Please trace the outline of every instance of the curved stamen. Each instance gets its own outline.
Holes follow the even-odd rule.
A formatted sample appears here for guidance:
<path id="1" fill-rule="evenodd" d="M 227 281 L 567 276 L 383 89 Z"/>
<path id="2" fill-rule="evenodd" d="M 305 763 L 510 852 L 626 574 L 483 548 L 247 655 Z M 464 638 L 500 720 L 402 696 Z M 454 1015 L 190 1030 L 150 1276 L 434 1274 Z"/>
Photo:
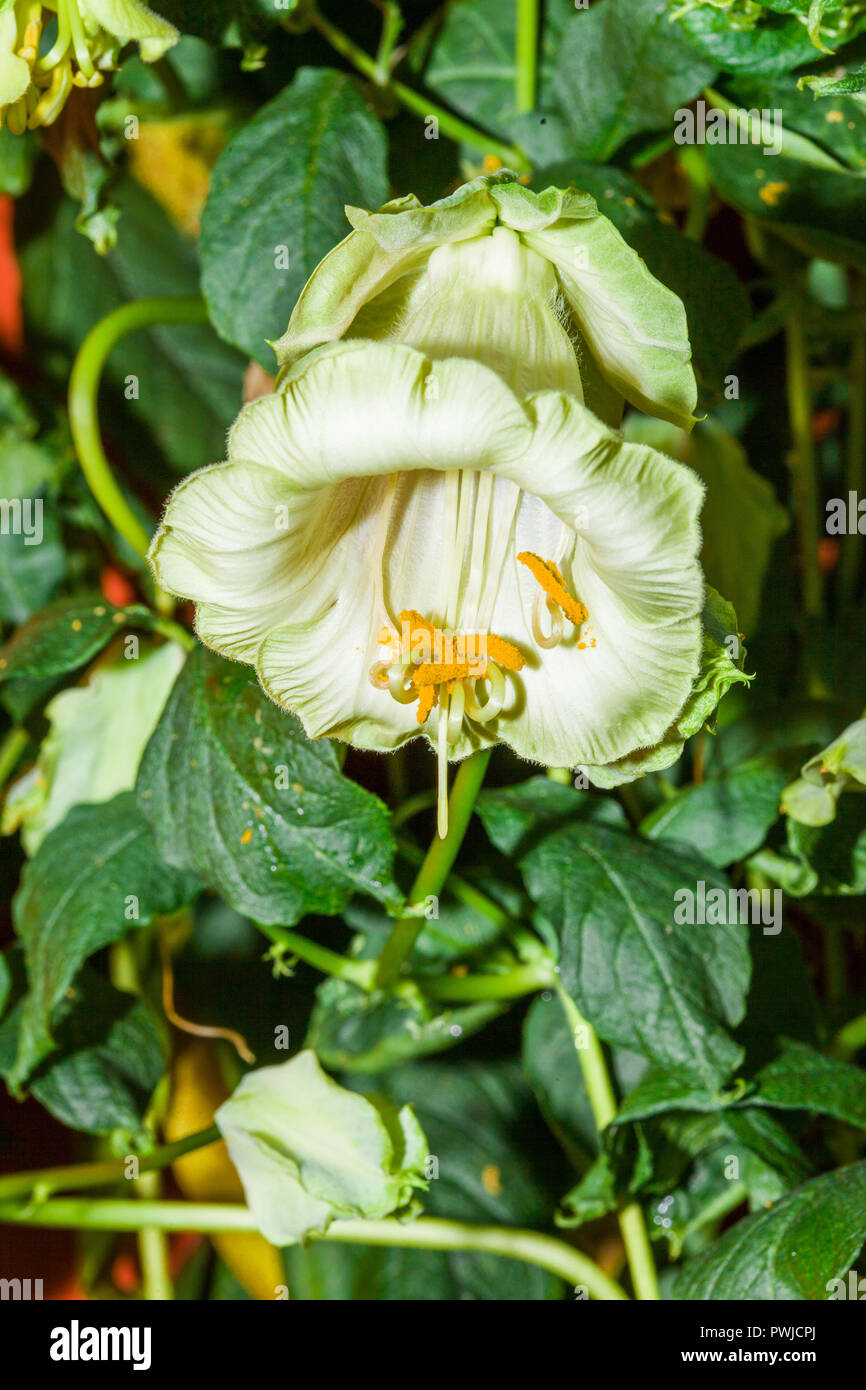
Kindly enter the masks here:
<path id="1" fill-rule="evenodd" d="M 69 20 L 73 49 L 81 72 L 87 80 L 94 76 L 95 70 L 91 57 L 81 17 L 75 0 L 71 0 L 69 7 Z"/>
<path id="2" fill-rule="evenodd" d="M 56 41 L 48 53 L 40 60 L 39 67 L 44 71 L 49 71 L 63 58 L 69 47 L 72 37 L 70 21 L 70 4 L 74 5 L 75 0 L 57 0 L 57 11 L 58 33 Z"/>
<path id="3" fill-rule="evenodd" d="M 531 625 L 534 640 L 538 646 L 544 649 L 553 649 L 561 642 L 564 629 L 563 616 L 560 610 L 542 590 L 536 595 L 533 605 Z M 546 607 L 550 620 L 550 633 L 545 636 L 541 624 L 541 613 L 542 607 Z"/>
<path id="4" fill-rule="evenodd" d="M 465 717 L 477 723 L 487 723 L 498 716 L 504 706 L 506 691 L 505 675 L 500 667 L 492 662 L 488 664 L 487 676 L 464 682 L 465 700 Z M 488 697 L 483 706 L 478 703 L 477 697 L 479 680 L 483 686 L 485 679 L 491 688 Z"/>
<path id="5" fill-rule="evenodd" d="M 396 661 L 390 665 L 388 672 L 388 688 L 391 695 L 398 703 L 405 704 L 411 703 L 418 698 L 418 692 L 412 683 L 411 669 L 408 662 Z"/>

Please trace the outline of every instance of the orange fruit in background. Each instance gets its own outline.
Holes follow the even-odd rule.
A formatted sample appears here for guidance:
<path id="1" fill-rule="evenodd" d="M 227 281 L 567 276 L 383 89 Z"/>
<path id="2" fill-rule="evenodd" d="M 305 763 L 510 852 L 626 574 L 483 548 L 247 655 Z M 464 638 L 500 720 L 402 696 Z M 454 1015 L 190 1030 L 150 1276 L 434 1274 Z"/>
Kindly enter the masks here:
<path id="1" fill-rule="evenodd" d="M 216 1109 L 231 1094 L 220 1066 L 218 1048 L 213 1044 L 197 1040 L 184 1047 L 173 1063 L 171 1093 L 164 1125 L 165 1139 L 170 1142 L 212 1125 Z M 278 1286 L 284 1285 L 283 1264 L 278 1250 L 257 1233 L 214 1234 L 210 1238 L 218 1254 L 247 1292 L 256 1300 L 274 1300 Z M 184 1156 L 172 1164 L 172 1173 L 183 1195 L 191 1201 L 243 1202 L 244 1196 L 242 1185 L 224 1143 L 220 1142 Z"/>

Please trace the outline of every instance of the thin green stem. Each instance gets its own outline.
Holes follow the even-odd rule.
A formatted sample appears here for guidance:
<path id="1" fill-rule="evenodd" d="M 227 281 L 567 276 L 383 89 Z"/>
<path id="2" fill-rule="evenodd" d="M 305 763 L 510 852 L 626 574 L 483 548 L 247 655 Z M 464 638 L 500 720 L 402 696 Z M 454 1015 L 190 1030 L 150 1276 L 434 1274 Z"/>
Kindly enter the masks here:
<path id="1" fill-rule="evenodd" d="M 866 1012 L 845 1024 L 836 1035 L 832 1048 L 832 1052 L 835 1057 L 844 1061 L 851 1061 L 861 1049 L 866 1048 Z"/>
<path id="2" fill-rule="evenodd" d="M 557 984 L 557 990 L 573 1036 L 587 1094 L 599 1134 L 612 1120 L 617 1108 L 615 1095 L 600 1042 L 594 1030 L 583 1018 L 574 1002 L 561 986 Z M 660 1297 L 654 1259 L 642 1211 L 635 1201 L 620 1209 L 618 1219 L 636 1296 L 641 1301 L 658 1301 Z M 583 1034 L 585 1045 L 578 1046 L 578 1032 Z"/>
<path id="3" fill-rule="evenodd" d="M 516 1228 L 470 1225 L 448 1220 L 424 1217 L 406 1223 L 395 1219 L 336 1221 L 325 1234 L 312 1239 L 332 1242 L 434 1250 L 487 1252 L 533 1264 L 552 1272 L 572 1286 L 584 1286 L 594 1299 L 625 1301 L 625 1291 L 584 1254 L 559 1239 L 538 1232 Z M 136 1231 L 146 1224 L 168 1230 L 216 1233 L 257 1231 L 251 1212 L 245 1206 L 233 1204 L 62 1198 L 27 1207 L 0 1201 L 0 1222 L 36 1227 L 123 1231 Z"/>
<path id="4" fill-rule="evenodd" d="M 703 241 L 710 213 L 712 197 L 712 182 L 706 161 L 698 146 L 681 148 L 679 161 L 688 181 L 690 192 L 690 200 L 683 234 L 688 238 L 699 243 Z"/>
<path id="5" fill-rule="evenodd" d="M 362 961 L 343 956 L 286 928 L 257 923 L 259 930 L 277 946 L 327 975 L 334 976 L 351 981 L 368 991 L 373 986 L 377 963 L 372 960 Z"/>
<path id="6" fill-rule="evenodd" d="M 7 732 L 0 743 L 0 790 L 12 774 L 23 756 L 29 742 L 29 736 L 26 730 L 22 728 L 13 728 Z"/>
<path id="7" fill-rule="evenodd" d="M 414 906 L 440 893 L 445 884 L 466 832 L 491 755 L 492 749 L 482 749 L 461 761 L 449 798 L 448 829 L 444 837 L 435 836 L 422 864 L 409 895 L 409 905 Z M 396 980 L 424 925 L 424 917 L 406 916 L 396 923 L 381 953 L 376 978 L 377 987 L 386 988 Z"/>
<path id="8" fill-rule="evenodd" d="M 102 445 L 98 419 L 98 392 L 104 366 L 114 346 L 126 335 L 154 324 L 198 324 L 207 322 L 207 311 L 203 300 L 196 297 L 179 296 L 136 300 L 108 314 L 87 335 L 74 362 L 69 385 L 69 411 L 72 436 L 84 474 L 96 500 L 111 523 L 138 554 L 145 556 L 151 539 L 130 507 L 115 479 Z"/>
<path id="9" fill-rule="evenodd" d="M 192 650 L 196 645 L 196 640 L 189 631 L 167 617 L 161 617 L 153 621 L 152 625 L 154 630 L 187 650 Z"/>
<path id="10" fill-rule="evenodd" d="M 847 422 L 846 471 L 846 491 L 862 495 L 864 487 L 864 460 L 866 456 L 866 325 L 862 321 L 852 334 L 848 376 L 849 391 Z M 841 603 L 848 604 L 853 600 L 859 574 L 863 538 L 858 533 L 844 537 L 839 576 L 839 590 Z M 862 274 L 854 273 L 856 277 L 852 288 L 852 306 L 857 314 L 861 315 L 866 299 L 866 289 Z"/>
<path id="11" fill-rule="evenodd" d="M 400 828 L 416 815 L 436 805 L 437 797 L 437 792 L 433 789 L 421 792 L 408 797 L 392 811 L 392 825 L 395 830 Z"/>
<path id="12" fill-rule="evenodd" d="M 436 1000 L 450 1002 L 466 1002 L 517 998 L 540 990 L 552 988 L 556 982 L 553 968 L 526 964 L 496 973 L 456 976 L 452 975 L 416 977 L 415 982 L 423 993 Z"/>
<path id="13" fill-rule="evenodd" d="M 377 80 L 379 85 L 387 86 L 390 78 L 394 49 L 403 26 L 403 19 L 399 5 L 393 0 L 378 0 L 383 13 L 383 20 L 380 41 L 376 56 L 375 63 L 378 74 Z"/>
<path id="14" fill-rule="evenodd" d="M 672 1246 L 672 1254 L 677 1258 L 687 1239 L 696 1232 L 718 1222 L 748 1198 L 748 1188 L 744 1182 L 727 1183 L 725 1190 L 707 1204 L 682 1230 Z"/>
<path id="15" fill-rule="evenodd" d="M 517 112 L 529 112 L 534 110 L 537 92 L 537 76 L 539 33 L 539 0 L 517 0 L 516 50 L 515 57 L 515 108 Z"/>
<path id="16" fill-rule="evenodd" d="M 788 457 L 792 478 L 794 510 L 796 518 L 805 616 L 807 620 L 807 629 L 811 627 L 809 620 L 821 617 L 823 605 L 821 578 L 818 561 L 818 521 L 817 468 L 814 443 L 811 432 L 811 398 L 808 376 L 808 354 L 801 307 L 796 300 L 786 326 L 787 383 L 791 448 Z"/>
<path id="17" fill-rule="evenodd" d="M 392 78 L 385 87 L 409 110 L 423 118 L 434 117 L 441 131 L 456 142 L 466 144 L 499 158 L 503 164 L 521 173 L 530 173 L 531 166 L 527 156 L 517 147 L 501 143 L 434 103 L 428 96 L 418 93 Z M 359 71 L 372 81 L 381 86 L 376 62 L 347 35 L 333 24 L 315 7 L 311 6 L 305 13 L 324 38 Z"/>
<path id="18" fill-rule="evenodd" d="M 175 1295 L 170 1270 L 169 1247 L 166 1232 L 157 1225 L 140 1227 L 137 1234 L 137 1241 L 142 1280 L 142 1297 L 147 1301 L 172 1301 Z M 136 1186 L 136 1194 L 140 1203 L 158 1200 L 161 1195 L 160 1173 L 154 1171 L 142 1175 Z"/>
<path id="19" fill-rule="evenodd" d="M 129 1158 L 34 1170 L 0 1175 L 0 1201 L 21 1196 L 37 1195 L 41 1198 L 55 1192 L 102 1186 L 127 1179 Z M 167 1167 L 183 1155 L 221 1140 L 220 1129 L 215 1125 L 170 1143 L 156 1147 L 148 1154 L 137 1156 L 138 1173 L 154 1171 Z"/>

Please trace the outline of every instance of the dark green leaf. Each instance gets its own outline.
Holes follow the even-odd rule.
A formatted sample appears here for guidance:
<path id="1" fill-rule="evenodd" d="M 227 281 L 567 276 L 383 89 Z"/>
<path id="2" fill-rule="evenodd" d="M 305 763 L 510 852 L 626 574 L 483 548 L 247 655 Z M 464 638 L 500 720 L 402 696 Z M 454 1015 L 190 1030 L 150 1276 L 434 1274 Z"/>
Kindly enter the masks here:
<path id="1" fill-rule="evenodd" d="M 78 595 L 58 602 L 44 609 L 16 632 L 0 653 L 0 684 L 4 684 L 3 701 L 14 717 L 21 719 L 66 676 L 94 658 L 110 640 L 129 627 L 151 629 L 156 615 L 139 604 L 117 609 L 97 596 Z"/>
<path id="2" fill-rule="evenodd" d="M 732 71 L 754 73 L 786 73 L 792 69 L 814 61 L 819 55 L 804 26 L 797 18 L 771 14 L 765 14 L 757 25 L 739 27 L 731 23 L 728 13 L 706 6 L 691 9 L 678 20 L 693 44 L 720 68 Z"/>
<path id="3" fill-rule="evenodd" d="M 585 11 L 576 12 L 563 37 L 557 56 L 553 87 L 571 133 L 571 148 L 575 157 L 603 164 L 625 141 L 642 132 L 659 129 L 671 130 L 673 111 L 689 103 L 715 76 L 718 64 L 700 51 L 679 25 L 670 23 L 671 0 L 608 0 Z"/>
<path id="4" fill-rule="evenodd" d="M 57 1029 L 58 1046 L 63 1055 L 57 1063 L 50 1063 L 31 1081 L 30 1092 L 64 1125 L 83 1132 L 103 1134 L 122 1128 L 134 1135 L 142 1131 L 143 1121 L 154 1091 L 166 1071 L 166 1056 L 151 1012 L 143 1002 L 116 990 L 96 976 L 86 982 L 80 977 L 73 991 L 80 1006 L 72 1030 Z"/>
<path id="5" fill-rule="evenodd" d="M 304 1046 L 314 1050 L 324 1067 L 333 1070 L 376 1072 L 407 1061 L 447 1050 L 479 1030 L 504 1011 L 505 1005 L 497 1003 L 478 1003 L 465 1007 L 449 1007 L 428 1002 L 416 989 L 407 988 L 397 993 L 368 992 L 347 981 L 330 979 L 320 984 Z"/>
<path id="6" fill-rule="evenodd" d="M 276 366 L 268 343 L 284 331 L 296 299 L 315 266 L 349 230 L 343 210 L 345 203 L 375 209 L 387 199 L 386 136 L 349 76 L 327 69 L 301 68 L 290 85 L 261 109 L 228 145 L 213 171 L 211 190 L 203 218 L 200 246 L 203 287 L 215 326 L 225 339 L 241 347 L 270 371 Z"/>
<path id="7" fill-rule="evenodd" d="M 822 167 L 783 154 L 766 156 L 760 147 L 749 144 L 705 146 L 705 155 L 715 186 L 723 198 L 742 213 L 762 219 L 807 255 L 866 267 L 866 179 L 856 173 Z"/>
<path id="8" fill-rule="evenodd" d="M 151 1012 L 141 1000 L 117 990 L 86 965 L 52 1012 L 52 1025 L 58 1048 L 31 1077 L 30 1092 L 65 1126 L 90 1133 L 108 1133 L 119 1128 L 137 1134 L 154 1090 L 165 1071 L 166 1060 L 162 1043 Z M 14 974 L 15 1004 L 0 1025 L 0 1074 L 5 1076 L 14 1064 L 27 987 L 23 950 L 17 945 L 7 954 Z M 5 957 L 0 957 L 1 969 L 9 971 Z"/>
<path id="9" fill-rule="evenodd" d="M 125 792 L 110 802 L 73 808 L 62 823 L 49 834 L 23 872 L 21 886 L 13 902 L 15 929 L 25 948 L 29 989 L 22 1014 L 18 1053 L 8 1081 L 12 1088 L 22 1085 L 36 1064 L 55 1046 L 52 1034 L 52 1013 L 69 988 L 82 964 L 96 951 L 157 917 L 170 914 L 191 901 L 198 889 L 194 880 L 161 862 L 148 827 L 137 807 L 134 794 Z"/>
<path id="10" fill-rule="evenodd" d="M 838 96 L 860 97 L 866 92 L 866 63 L 852 69 L 841 68 L 842 75 L 838 75 L 838 68 L 829 74 L 808 76 L 802 79 L 803 86 L 810 88 L 815 97 Z"/>
<path id="11" fill-rule="evenodd" d="M 747 931 L 740 925 L 688 926 L 674 923 L 677 890 L 696 892 L 700 880 L 711 886 L 724 886 L 703 861 L 592 824 L 578 824 L 547 835 L 522 861 L 527 889 L 559 937 L 561 983 L 602 1037 L 664 1065 L 683 1069 L 717 1091 L 743 1055 L 723 1026 L 737 1023 L 742 1016 L 749 977 Z"/>
<path id="12" fill-rule="evenodd" d="M 734 1086 L 729 1093 L 710 1093 L 687 1073 L 674 1070 L 652 1068 L 625 1098 L 611 1124 L 617 1126 L 651 1118 L 670 1111 L 684 1111 L 702 1113 L 714 1113 L 725 1106 L 742 1090 L 742 1086 Z"/>
<path id="13" fill-rule="evenodd" d="M 491 842 L 505 855 L 511 857 L 525 853 L 539 836 L 551 828 L 573 820 L 588 820 L 617 827 L 626 827 L 627 821 L 620 804 L 611 798 L 578 791 L 572 786 L 559 783 L 545 776 L 536 776 L 513 786 L 480 793 L 476 807 Z"/>
<path id="14" fill-rule="evenodd" d="M 779 1109 L 801 1110 L 829 1116 L 862 1129 L 866 1129 L 866 1073 L 856 1067 L 823 1055 L 805 1044 L 788 1040 L 780 1056 L 761 1070 L 755 1079 L 757 1091 L 748 1097 L 747 1104 Z"/>
<path id="15" fill-rule="evenodd" d="M 143 757 L 138 777 L 139 802 L 151 823 L 157 845 L 167 861 L 195 872 L 238 911 L 266 923 L 292 924 L 308 913 L 337 914 L 356 890 L 383 901 L 400 896 L 391 878 L 394 844 L 386 806 L 341 774 L 333 747 L 327 740 L 308 741 L 298 721 L 266 698 L 250 670 L 198 647 L 188 658 Z"/>
<path id="16" fill-rule="evenodd" d="M 793 89 L 789 79 L 756 78 L 742 77 L 726 89 L 726 95 L 741 108 L 779 112 L 783 130 L 783 142 L 794 131 L 816 142 L 838 161 L 846 162 L 855 167 L 866 165 L 866 108 L 862 102 L 845 95 L 843 89 L 847 78 L 834 83 L 832 79 L 806 78 L 802 82 L 811 86 L 814 92 L 823 91 L 822 83 L 827 83 L 837 100 L 816 100 L 812 92 Z"/>
<path id="17" fill-rule="evenodd" d="M 674 1298 L 689 1300 L 792 1300 L 825 1301 L 830 1281 L 845 1275 L 866 1239 L 866 1161 L 818 1176 L 780 1199 L 770 1210 L 756 1213 L 735 1226 L 701 1254 L 686 1263 L 673 1281 Z"/>
<path id="18" fill-rule="evenodd" d="M 785 770 L 769 758 L 756 758 L 702 782 L 685 787 L 648 816 L 641 825 L 641 832 L 651 839 L 678 842 L 688 846 L 717 867 L 723 867 L 745 858 L 761 846 L 769 829 L 779 817 L 781 793 L 789 778 Z"/>

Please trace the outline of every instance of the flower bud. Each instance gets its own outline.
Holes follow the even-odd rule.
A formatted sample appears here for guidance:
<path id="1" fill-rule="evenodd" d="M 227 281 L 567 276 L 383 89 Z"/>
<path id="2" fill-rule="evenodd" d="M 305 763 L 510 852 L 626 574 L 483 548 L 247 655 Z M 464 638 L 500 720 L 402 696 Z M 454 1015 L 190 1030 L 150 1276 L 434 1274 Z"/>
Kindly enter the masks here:
<path id="1" fill-rule="evenodd" d="M 568 390 L 608 424 L 618 425 L 625 400 L 650 414 L 690 428 L 696 399 L 685 312 L 679 297 L 657 281 L 588 194 L 551 188 L 537 194 L 525 189 L 508 171 L 474 180 L 449 197 L 426 208 L 413 195 L 387 203 L 378 213 L 346 208 L 353 232 L 318 265 L 299 299 L 285 336 L 273 344 L 282 370 L 312 348 L 344 336 L 404 342 L 436 358 L 469 356 L 493 368 L 519 394 L 545 389 Z"/>
<path id="2" fill-rule="evenodd" d="M 240 1177 L 249 1206 L 260 1230 L 275 1246 L 303 1241 L 309 1234 L 325 1232 L 333 1219 L 379 1219 L 393 1213 L 411 1214 L 414 1190 L 427 1187 L 423 1174 L 428 1144 L 410 1106 L 400 1109 L 384 1098 L 361 1095 L 342 1088 L 322 1071 L 314 1052 L 306 1049 L 287 1062 L 248 1073 L 215 1116 Z"/>
<path id="3" fill-rule="evenodd" d="M 782 796 L 781 809 L 794 820 L 806 825 L 816 827 L 828 824 L 835 819 L 839 798 L 845 790 L 862 791 L 866 786 L 866 716 L 851 724 L 829 745 L 806 762 L 801 769 L 802 776 L 784 789 Z"/>
<path id="4" fill-rule="evenodd" d="M 102 85 L 104 71 L 116 67 L 121 49 L 129 41 L 137 41 L 141 57 L 146 63 L 158 60 L 181 37 L 175 27 L 139 0 L 45 0 L 9 0 L 0 16 L 0 126 L 4 121 L 13 134 L 52 124 L 59 116 L 73 87 L 92 88 Z M 44 28 L 56 15 L 56 36 L 47 51 L 40 45 Z"/>

